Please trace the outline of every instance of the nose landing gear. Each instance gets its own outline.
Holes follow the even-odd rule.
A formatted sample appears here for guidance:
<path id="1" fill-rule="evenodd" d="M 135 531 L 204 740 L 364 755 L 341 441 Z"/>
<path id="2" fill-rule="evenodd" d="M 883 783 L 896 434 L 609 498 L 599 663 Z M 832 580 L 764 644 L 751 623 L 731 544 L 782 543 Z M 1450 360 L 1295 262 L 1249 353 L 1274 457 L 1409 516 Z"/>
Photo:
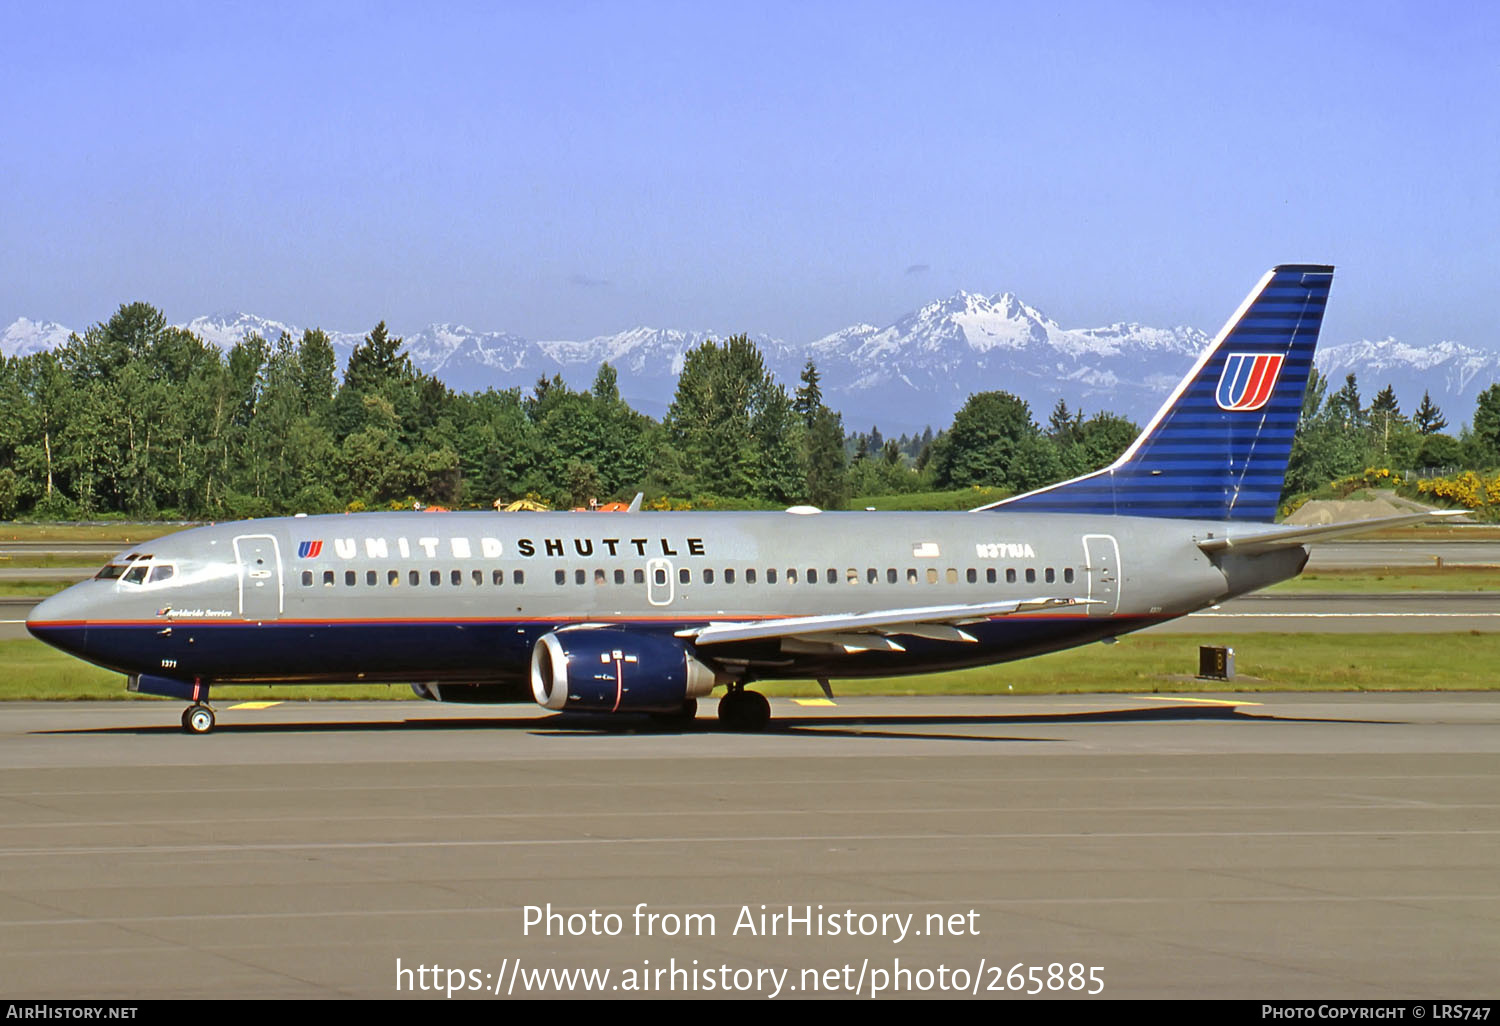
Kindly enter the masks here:
<path id="1" fill-rule="evenodd" d="M 192 734 L 206 734 L 212 731 L 215 725 L 215 714 L 207 704 L 197 703 L 184 710 L 181 721 L 184 732 Z"/>

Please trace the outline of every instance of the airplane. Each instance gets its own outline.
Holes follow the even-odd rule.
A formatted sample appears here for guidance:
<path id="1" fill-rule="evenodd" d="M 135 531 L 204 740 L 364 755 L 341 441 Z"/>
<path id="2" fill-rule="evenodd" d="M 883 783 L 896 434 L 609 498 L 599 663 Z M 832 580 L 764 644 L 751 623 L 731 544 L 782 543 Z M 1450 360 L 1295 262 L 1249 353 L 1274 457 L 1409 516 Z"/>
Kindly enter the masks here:
<path id="1" fill-rule="evenodd" d="M 1428 519 L 1427 512 L 1309 528 L 1273 524 L 1334 268 L 1295 263 L 1268 271 L 1130 447 L 1103 470 L 962 513 L 826 512 L 809 507 L 746 513 L 596 513 L 399 512 L 258 519 L 188 529 L 120 553 L 96 575 L 37 605 L 26 622 L 31 635 L 90 662 L 126 674 L 132 692 L 184 699 L 183 730 L 206 735 L 215 725 L 210 689 L 226 684 L 407 683 L 424 699 L 451 702 L 534 700 L 548 710 L 694 718 L 698 701 L 723 688 L 717 717 L 729 730 L 760 731 L 770 721 L 769 701 L 747 685 L 763 680 L 816 679 L 830 696 L 832 679 L 918 674 L 1002 662 L 1116 638 L 1297 575 L 1308 560 L 1307 542 Z"/>

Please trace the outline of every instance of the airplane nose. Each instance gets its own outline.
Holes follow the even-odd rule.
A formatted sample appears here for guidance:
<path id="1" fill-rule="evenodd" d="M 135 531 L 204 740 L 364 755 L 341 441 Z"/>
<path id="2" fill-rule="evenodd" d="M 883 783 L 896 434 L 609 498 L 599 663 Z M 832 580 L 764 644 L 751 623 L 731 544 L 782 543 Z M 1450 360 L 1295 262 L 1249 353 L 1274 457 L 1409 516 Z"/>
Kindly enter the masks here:
<path id="1" fill-rule="evenodd" d="M 88 602 L 87 589 L 90 582 L 84 582 L 45 599 L 32 608 L 26 618 L 26 628 L 31 635 L 42 641 L 71 652 L 73 647 L 66 642 L 70 638 L 77 640 L 79 630 L 87 622 L 86 607 Z"/>

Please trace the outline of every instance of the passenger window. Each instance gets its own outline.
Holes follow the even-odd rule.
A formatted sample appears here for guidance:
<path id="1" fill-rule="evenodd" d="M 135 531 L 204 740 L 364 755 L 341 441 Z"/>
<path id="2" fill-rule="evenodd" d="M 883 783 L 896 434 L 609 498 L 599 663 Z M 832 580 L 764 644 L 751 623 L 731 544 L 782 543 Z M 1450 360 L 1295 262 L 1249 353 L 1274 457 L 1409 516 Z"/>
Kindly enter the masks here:
<path id="1" fill-rule="evenodd" d="M 957 584 L 959 579 L 957 569 L 949 567 L 945 572 L 946 582 L 950 584 Z"/>
<path id="2" fill-rule="evenodd" d="M 323 575 L 323 587 L 333 587 L 335 584 L 335 573 L 331 570 L 326 570 Z"/>
<path id="3" fill-rule="evenodd" d="M 347 570 L 345 573 L 345 586 L 355 586 L 357 582 L 357 575 L 355 571 L 351 570 Z"/>
<path id="4" fill-rule="evenodd" d="M 810 584 L 816 584 L 818 581 L 818 575 L 815 568 L 809 568 L 805 576 L 806 583 Z"/>
<path id="5" fill-rule="evenodd" d="M 1049 567 L 1045 571 L 1045 579 L 1046 583 L 1055 583 L 1055 573 L 1054 569 Z"/>
<path id="6" fill-rule="evenodd" d="M 373 570 L 368 570 L 366 573 L 366 586 L 376 586 L 378 579 L 377 572 Z"/>
<path id="7" fill-rule="evenodd" d="M 399 571 L 393 570 L 388 570 L 387 577 L 388 585 L 394 587 L 399 586 L 400 576 Z"/>
<path id="8" fill-rule="evenodd" d="M 752 585 L 756 584 L 757 582 L 756 570 L 752 568 L 747 568 L 745 572 L 745 583 Z"/>
<path id="9" fill-rule="evenodd" d="M 872 568 L 867 568 L 866 581 L 869 584 L 874 584 L 878 583 L 878 572 L 876 568 L 870 567 Z"/>
<path id="10" fill-rule="evenodd" d="M 451 570 L 450 579 L 452 586 L 461 586 L 462 582 L 462 571 L 457 569 Z"/>
<path id="11" fill-rule="evenodd" d="M 312 586 L 313 582 L 313 573 L 310 571 L 303 571 L 301 575 L 302 585 L 306 587 Z"/>
<path id="12" fill-rule="evenodd" d="M 986 582 L 989 584 L 993 584 L 997 583 L 997 572 L 995 568 L 991 567 L 986 569 Z"/>
<path id="13" fill-rule="evenodd" d="M 580 568 L 575 570 L 574 577 L 576 585 L 582 585 L 586 583 L 587 576 L 586 571 Z"/>
<path id="14" fill-rule="evenodd" d="M 633 572 L 633 582 L 638 585 L 644 583 L 645 579 L 643 570 L 639 569 L 635 569 Z M 664 579 L 663 581 L 657 583 L 664 583 Z"/>
<path id="15" fill-rule="evenodd" d="M 735 583 L 735 570 L 732 568 L 726 568 L 723 575 L 725 584 L 731 584 Z"/>
<path id="16" fill-rule="evenodd" d="M 605 571 L 601 568 L 596 568 L 594 572 L 594 582 L 595 586 L 603 586 L 607 584 L 607 577 Z"/>
<path id="17" fill-rule="evenodd" d="M 513 573 L 513 584 L 518 586 L 525 584 L 525 575 L 523 570 L 515 570 Z"/>
<path id="18" fill-rule="evenodd" d="M 916 568 L 907 568 L 907 583 L 914 585 L 919 583 L 919 577 Z"/>
<path id="19" fill-rule="evenodd" d="M 1028 584 L 1036 582 L 1036 572 L 1034 568 L 1028 568 L 1025 573 L 1026 581 Z"/>
<path id="20" fill-rule="evenodd" d="M 667 582 L 667 575 L 665 569 L 661 568 L 657 568 L 654 572 L 654 583 L 658 586 L 664 586 Z"/>
<path id="21" fill-rule="evenodd" d="M 555 584 L 560 586 L 566 584 L 566 571 L 559 569 L 555 571 Z"/>
<path id="22" fill-rule="evenodd" d="M 786 583 L 791 584 L 796 584 L 798 580 L 797 572 L 795 568 L 788 568 L 786 572 L 785 579 Z"/>
<path id="23" fill-rule="evenodd" d="M 684 568 L 679 571 L 679 581 L 683 584 L 689 584 L 691 576 L 689 569 Z"/>
<path id="24" fill-rule="evenodd" d="M 766 570 L 766 583 L 773 585 L 777 583 L 777 571 L 773 567 Z"/>
<path id="25" fill-rule="evenodd" d="M 977 583 L 977 571 L 973 568 L 968 568 L 966 572 L 966 583 L 973 584 Z"/>
<path id="26" fill-rule="evenodd" d="M 833 584 L 837 583 L 838 577 L 837 571 L 833 568 L 828 568 L 826 571 L 826 583 Z"/>
<path id="27" fill-rule="evenodd" d="M 411 570 L 409 573 L 409 584 L 414 587 L 420 585 L 420 572 L 416 570 Z"/>
<path id="28" fill-rule="evenodd" d="M 702 572 L 702 579 L 704 584 L 714 584 L 714 570 L 706 568 Z"/>
<path id="29" fill-rule="evenodd" d="M 899 576 L 898 571 L 894 568 L 887 568 L 887 582 L 890 584 L 897 584 L 899 580 Z"/>
<path id="30" fill-rule="evenodd" d="M 482 586 L 483 582 L 483 572 L 477 569 L 472 571 L 471 576 L 472 582 L 474 586 Z"/>
<path id="31" fill-rule="evenodd" d="M 492 583 L 496 586 L 502 586 L 504 579 L 504 571 L 500 569 L 496 569 L 492 571 Z"/>
<path id="32" fill-rule="evenodd" d="M 1012 584 L 1017 583 L 1017 576 L 1015 568 L 1008 568 L 1006 571 L 1006 582 Z"/>
<path id="33" fill-rule="evenodd" d="M 615 569 L 613 572 L 613 576 L 614 584 L 619 585 L 624 585 L 625 581 L 625 573 L 623 569 Z"/>
<path id="34" fill-rule="evenodd" d="M 436 587 L 441 585 L 441 572 L 435 569 L 434 569 L 429 572 L 429 581 L 431 586 Z"/>
<path id="35" fill-rule="evenodd" d="M 1069 567 L 1064 569 L 1064 582 L 1070 584 L 1074 582 L 1075 577 L 1073 568 Z"/>
<path id="36" fill-rule="evenodd" d="M 939 579 L 938 569 L 934 568 L 928 568 L 926 576 L 928 584 L 936 584 Z"/>

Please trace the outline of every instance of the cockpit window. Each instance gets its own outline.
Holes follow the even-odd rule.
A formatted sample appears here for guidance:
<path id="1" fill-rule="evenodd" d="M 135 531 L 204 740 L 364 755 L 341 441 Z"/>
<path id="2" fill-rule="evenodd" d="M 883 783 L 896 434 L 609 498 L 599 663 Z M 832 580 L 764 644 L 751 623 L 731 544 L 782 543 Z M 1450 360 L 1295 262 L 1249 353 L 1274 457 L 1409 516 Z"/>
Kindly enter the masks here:
<path id="1" fill-rule="evenodd" d="M 139 585 L 157 585 L 173 579 L 176 572 L 175 564 L 164 563 L 153 565 L 147 562 L 151 557 L 145 556 L 139 560 L 131 562 L 112 562 L 100 570 L 94 577 L 98 580 L 119 580 L 126 584 Z"/>

